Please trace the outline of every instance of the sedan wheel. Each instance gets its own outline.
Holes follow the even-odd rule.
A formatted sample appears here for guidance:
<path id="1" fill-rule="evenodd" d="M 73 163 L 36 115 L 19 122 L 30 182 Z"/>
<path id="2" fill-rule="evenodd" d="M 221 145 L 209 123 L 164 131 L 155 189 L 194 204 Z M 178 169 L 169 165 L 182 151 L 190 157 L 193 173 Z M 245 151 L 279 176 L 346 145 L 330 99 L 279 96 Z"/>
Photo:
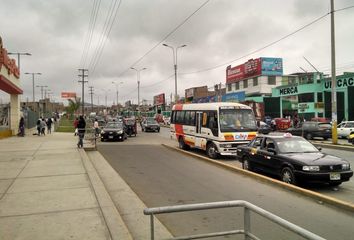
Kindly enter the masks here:
<path id="1" fill-rule="evenodd" d="M 218 157 L 217 149 L 214 143 L 209 143 L 207 146 L 207 154 L 210 158 L 215 159 Z"/>
<path id="2" fill-rule="evenodd" d="M 252 171 L 252 168 L 250 162 L 248 158 L 244 158 L 242 165 L 243 169 L 245 170 Z"/>
<path id="3" fill-rule="evenodd" d="M 309 140 L 311 140 L 313 138 L 311 133 L 307 133 L 306 135 L 306 139 Z"/>
<path id="4" fill-rule="evenodd" d="M 286 167 L 282 169 L 281 174 L 281 180 L 286 183 L 292 184 L 296 184 L 295 177 L 292 170 L 288 167 Z"/>

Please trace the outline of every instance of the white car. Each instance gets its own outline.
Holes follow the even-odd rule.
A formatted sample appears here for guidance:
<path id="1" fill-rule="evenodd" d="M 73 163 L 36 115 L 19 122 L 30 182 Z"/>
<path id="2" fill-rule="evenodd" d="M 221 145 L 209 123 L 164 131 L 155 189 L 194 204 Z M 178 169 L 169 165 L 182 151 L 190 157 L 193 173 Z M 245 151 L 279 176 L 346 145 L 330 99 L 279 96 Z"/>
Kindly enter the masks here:
<path id="1" fill-rule="evenodd" d="M 342 121 L 337 127 L 337 133 L 339 138 L 346 138 L 348 137 L 350 133 L 354 131 L 354 121 Z"/>

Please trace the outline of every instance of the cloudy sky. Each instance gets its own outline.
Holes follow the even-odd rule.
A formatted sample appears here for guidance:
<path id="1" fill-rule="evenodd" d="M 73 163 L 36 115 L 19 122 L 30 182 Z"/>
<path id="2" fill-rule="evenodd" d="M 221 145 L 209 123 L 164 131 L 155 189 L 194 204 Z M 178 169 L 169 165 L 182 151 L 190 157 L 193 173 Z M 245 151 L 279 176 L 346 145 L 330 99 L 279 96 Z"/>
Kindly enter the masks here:
<path id="1" fill-rule="evenodd" d="M 36 76 L 35 85 L 47 85 L 55 101 L 67 101 L 60 98 L 60 93 L 66 91 L 75 92 L 81 97 L 81 86 L 78 82 L 79 67 L 89 69 L 85 92 L 88 93 L 88 86 L 94 86 L 94 103 L 105 104 L 105 96 L 109 105 L 116 101 L 116 87 L 118 87 L 120 104 L 130 99 L 136 104 L 138 99 L 137 82 L 137 72 L 129 68 L 146 69 L 140 72 L 140 100 L 144 99 L 151 103 L 154 95 L 165 93 L 169 103 L 171 93 L 174 93 L 173 60 L 172 49 L 163 46 L 162 43 L 174 46 L 188 45 L 178 49 L 178 93 L 184 96 L 184 89 L 197 86 L 207 85 L 211 87 L 217 83 L 225 83 L 225 70 L 228 65 L 236 66 L 252 58 L 265 57 L 283 57 L 284 73 L 288 74 L 302 71 L 300 67 L 308 71 L 313 71 L 312 67 L 302 57 L 306 57 L 317 69 L 330 74 L 330 14 L 330 0 L 181 0 L 0 0 L 0 32 L 5 48 L 10 52 L 30 52 L 32 56 L 21 56 L 21 83 L 24 91 L 23 100 L 32 100 L 32 78 L 24 72 L 41 72 L 42 76 Z M 336 49 L 337 73 L 354 70 L 354 0 L 335 0 L 336 16 Z M 300 31 L 266 48 L 263 48 L 323 16 L 324 17 Z M 0 90 L 0 102 L 8 102 L 9 96 Z M 36 87 L 36 100 L 41 97 L 40 89 Z M 85 93 L 85 99 L 89 100 L 89 95 Z"/>

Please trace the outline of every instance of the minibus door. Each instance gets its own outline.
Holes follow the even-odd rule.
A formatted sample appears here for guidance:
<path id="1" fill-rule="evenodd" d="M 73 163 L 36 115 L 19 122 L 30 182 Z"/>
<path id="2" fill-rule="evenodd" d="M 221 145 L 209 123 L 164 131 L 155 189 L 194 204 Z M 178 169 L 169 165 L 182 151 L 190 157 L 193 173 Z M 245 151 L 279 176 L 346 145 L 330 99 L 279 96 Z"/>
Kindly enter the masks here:
<path id="1" fill-rule="evenodd" d="M 196 131 L 195 142 L 195 147 L 199 148 L 203 148 L 202 145 L 203 138 L 200 137 L 201 131 L 202 121 L 203 113 L 201 112 L 196 112 L 196 129 L 195 133 Z"/>

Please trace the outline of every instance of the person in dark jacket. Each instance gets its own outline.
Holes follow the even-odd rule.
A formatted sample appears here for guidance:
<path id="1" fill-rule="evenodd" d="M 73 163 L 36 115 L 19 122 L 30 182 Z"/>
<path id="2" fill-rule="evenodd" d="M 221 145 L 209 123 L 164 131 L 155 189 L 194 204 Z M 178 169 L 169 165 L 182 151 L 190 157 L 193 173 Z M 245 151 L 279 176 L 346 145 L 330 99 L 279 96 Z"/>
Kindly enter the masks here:
<path id="1" fill-rule="evenodd" d="M 77 145 L 80 149 L 80 146 L 82 149 L 83 145 L 83 140 L 85 132 L 86 123 L 83 117 L 84 116 L 80 116 L 79 121 L 77 126 L 78 130 L 79 141 Z"/>
<path id="2" fill-rule="evenodd" d="M 19 124 L 19 129 L 18 136 L 20 136 L 24 137 L 25 133 L 25 124 L 24 117 L 21 117 Z"/>
<path id="3" fill-rule="evenodd" d="M 51 117 L 50 116 L 47 120 L 46 125 L 47 123 L 47 133 L 50 134 L 51 132 L 52 124 L 53 122 Z"/>

